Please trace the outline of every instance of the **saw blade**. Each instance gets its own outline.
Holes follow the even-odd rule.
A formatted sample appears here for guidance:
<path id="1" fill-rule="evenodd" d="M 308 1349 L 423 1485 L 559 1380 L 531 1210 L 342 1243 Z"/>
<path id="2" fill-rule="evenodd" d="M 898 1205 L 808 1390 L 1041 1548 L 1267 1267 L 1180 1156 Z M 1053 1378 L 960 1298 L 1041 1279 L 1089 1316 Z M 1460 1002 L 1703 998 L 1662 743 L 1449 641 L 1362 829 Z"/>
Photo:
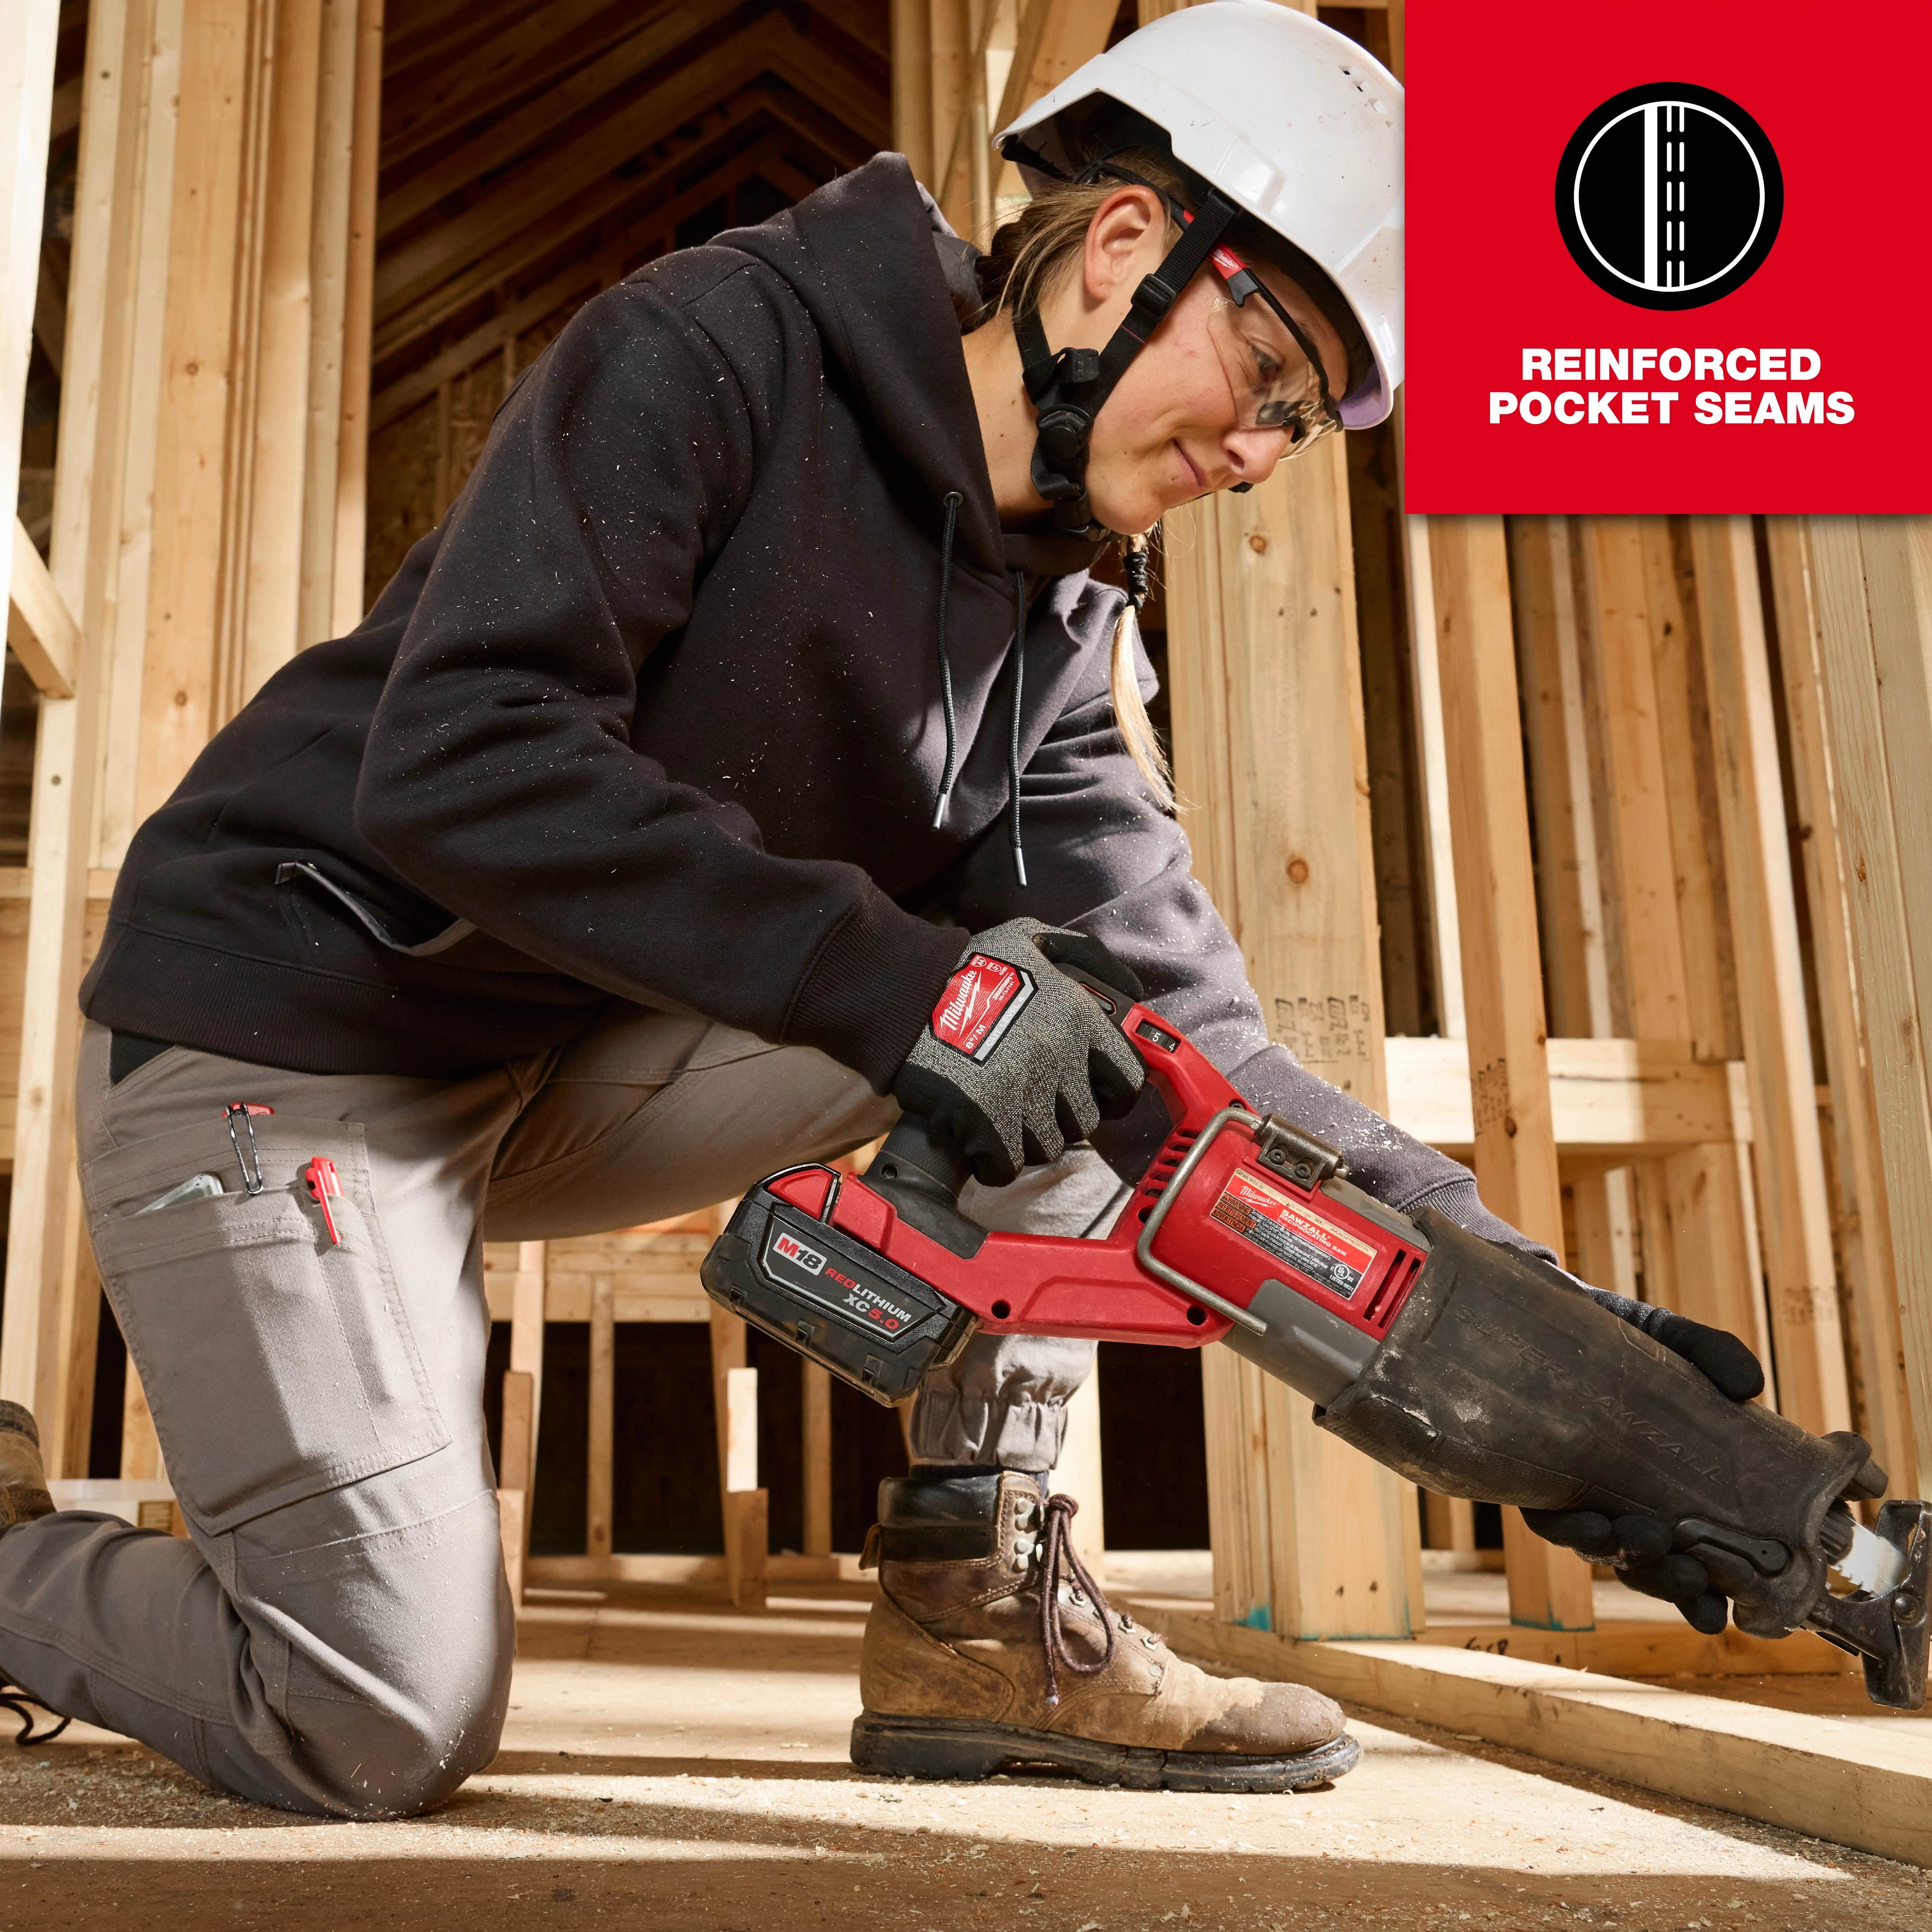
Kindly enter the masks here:
<path id="1" fill-rule="evenodd" d="M 1862 1523 L 1854 1526 L 1851 1548 L 1842 1560 L 1832 1566 L 1838 1574 L 1858 1588 L 1880 1596 L 1895 1588 L 1904 1579 L 1910 1566 L 1906 1556 Z"/>

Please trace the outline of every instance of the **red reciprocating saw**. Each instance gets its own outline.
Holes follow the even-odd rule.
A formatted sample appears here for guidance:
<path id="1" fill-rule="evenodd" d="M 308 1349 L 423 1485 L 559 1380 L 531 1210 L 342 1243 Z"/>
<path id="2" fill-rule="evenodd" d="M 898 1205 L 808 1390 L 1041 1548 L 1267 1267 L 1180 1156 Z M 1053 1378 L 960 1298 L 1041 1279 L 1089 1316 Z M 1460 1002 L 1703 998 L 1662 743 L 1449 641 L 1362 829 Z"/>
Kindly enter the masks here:
<path id="1" fill-rule="evenodd" d="M 958 1210 L 967 1167 L 914 1116 L 903 1117 L 862 1179 L 814 1163 L 776 1173 L 748 1192 L 704 1261 L 702 1278 L 712 1298 L 882 1402 L 899 1401 L 982 1330 L 1193 1348 L 1222 1341 L 1312 1400 L 1318 1424 L 1434 1492 L 1535 1509 L 1656 1514 L 1731 1598 L 1740 1628 L 1770 1636 L 1807 1626 L 1861 1656 L 1874 1701 L 1915 1709 L 1925 1701 L 1932 1508 L 1920 1502 L 1886 1503 L 1874 1534 L 1845 1505 L 1882 1496 L 1887 1483 L 1862 1438 L 1846 1431 L 1816 1438 L 1757 1403 L 1733 1403 L 1693 1367 L 1533 1256 L 1485 1241 L 1424 1207 L 1411 1220 L 1352 1186 L 1337 1150 L 1280 1118 L 1258 1117 L 1202 1054 L 1156 1013 L 1064 964 L 1115 1016 L 1167 1108 L 1172 1129 L 1106 1237 L 1087 1240 L 985 1231 Z M 1831 1570 L 1862 1586 L 1833 1591 Z"/>

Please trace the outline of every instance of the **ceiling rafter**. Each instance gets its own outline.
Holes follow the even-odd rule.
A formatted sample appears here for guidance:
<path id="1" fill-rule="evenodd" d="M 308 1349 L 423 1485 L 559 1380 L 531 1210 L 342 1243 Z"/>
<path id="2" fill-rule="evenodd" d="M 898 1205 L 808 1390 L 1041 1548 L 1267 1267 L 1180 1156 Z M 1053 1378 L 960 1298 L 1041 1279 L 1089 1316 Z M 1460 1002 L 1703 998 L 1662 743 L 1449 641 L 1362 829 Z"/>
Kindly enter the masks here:
<path id="1" fill-rule="evenodd" d="M 762 175 L 783 192 L 800 197 L 820 185 L 785 160 L 790 134 L 770 134 L 675 198 L 639 217 L 617 242 L 577 262 L 445 348 L 430 361 L 392 382 L 376 395 L 371 405 L 371 429 L 378 431 L 434 396 L 442 383 L 464 373 L 566 304 L 574 296 L 620 278 L 656 243 L 669 240 L 681 223 L 754 176 Z"/>
<path id="2" fill-rule="evenodd" d="M 412 70 L 447 64 L 460 58 L 468 50 L 496 31 L 500 24 L 522 11 L 528 0 L 500 0 L 494 5 L 480 0 L 416 0 L 406 10 L 399 7 L 387 9 L 383 56 L 386 84 L 406 85 Z"/>
<path id="3" fill-rule="evenodd" d="M 436 158 L 434 163 L 382 196 L 377 208 L 378 244 L 477 178 L 501 172 L 529 154 L 565 127 L 580 121 L 604 97 L 674 55 L 694 37 L 691 9 L 673 9 L 576 70 L 561 82 Z"/>
<path id="4" fill-rule="evenodd" d="M 380 314 L 374 353 L 378 364 L 392 362 L 415 341 L 440 328 L 492 289 L 515 282 L 538 262 L 554 255 L 560 243 L 644 199 L 694 168 L 701 169 L 744 124 L 771 106 L 771 89 L 754 83 L 692 116 L 684 125 L 653 145 L 662 152 L 646 167 L 607 177 L 571 204 L 569 230 L 562 234 L 552 218 L 531 224 L 470 261 L 424 296 L 394 310 Z"/>
<path id="5" fill-rule="evenodd" d="M 676 127 L 699 109 L 770 71 L 808 94 L 835 103 L 836 118 L 876 148 L 890 142 L 884 115 L 856 98 L 860 80 L 808 42 L 781 16 L 766 15 L 717 48 L 677 68 L 643 94 L 623 104 L 623 112 L 598 120 L 574 140 L 525 160 L 491 187 L 475 206 L 428 228 L 379 260 L 375 296 L 379 311 L 390 312 L 430 290 L 469 260 L 576 200 L 638 151 L 640 128 Z"/>
<path id="6" fill-rule="evenodd" d="M 436 68 L 412 88 L 386 89 L 382 138 L 382 165 L 390 168 L 474 121 L 544 86 L 667 14 L 694 11 L 688 0 L 660 0 L 656 6 L 613 5 L 612 0 L 553 0 L 515 17 L 458 64 Z"/>

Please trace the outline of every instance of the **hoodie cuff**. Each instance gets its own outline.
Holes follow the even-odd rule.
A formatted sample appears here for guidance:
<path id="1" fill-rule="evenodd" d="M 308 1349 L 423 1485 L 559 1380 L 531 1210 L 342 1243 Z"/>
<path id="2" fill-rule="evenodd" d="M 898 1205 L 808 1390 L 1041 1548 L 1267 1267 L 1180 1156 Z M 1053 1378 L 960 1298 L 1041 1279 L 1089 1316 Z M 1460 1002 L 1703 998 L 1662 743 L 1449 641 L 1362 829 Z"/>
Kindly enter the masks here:
<path id="1" fill-rule="evenodd" d="M 809 1044 L 863 1075 L 877 1093 L 886 1094 L 965 950 L 968 935 L 958 928 L 937 926 L 900 910 L 881 893 L 868 896 L 838 926 L 820 946 L 794 995 L 784 1025 L 784 1042 Z"/>

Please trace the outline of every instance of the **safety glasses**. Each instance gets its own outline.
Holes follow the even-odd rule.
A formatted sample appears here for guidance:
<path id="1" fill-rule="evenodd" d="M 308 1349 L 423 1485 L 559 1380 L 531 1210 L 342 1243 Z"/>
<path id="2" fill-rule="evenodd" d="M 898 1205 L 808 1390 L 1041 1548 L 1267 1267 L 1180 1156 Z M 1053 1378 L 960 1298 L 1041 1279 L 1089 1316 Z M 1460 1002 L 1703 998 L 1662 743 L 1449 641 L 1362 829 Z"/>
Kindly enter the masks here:
<path id="1" fill-rule="evenodd" d="M 1294 319 L 1236 254 L 1224 245 L 1216 246 L 1210 259 L 1227 292 L 1215 298 L 1210 311 L 1209 333 L 1229 382 L 1240 428 L 1284 431 L 1290 440 L 1286 457 L 1298 456 L 1322 437 L 1342 428 L 1318 355 Z"/>

